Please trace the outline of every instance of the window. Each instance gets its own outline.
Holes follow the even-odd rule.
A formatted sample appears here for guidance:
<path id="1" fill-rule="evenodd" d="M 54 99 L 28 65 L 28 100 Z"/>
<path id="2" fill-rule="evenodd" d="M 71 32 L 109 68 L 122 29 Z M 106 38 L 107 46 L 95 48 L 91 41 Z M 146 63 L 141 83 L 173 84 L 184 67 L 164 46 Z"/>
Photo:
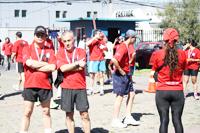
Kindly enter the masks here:
<path id="1" fill-rule="evenodd" d="M 14 10 L 14 15 L 15 17 L 19 17 L 20 10 Z"/>
<path id="2" fill-rule="evenodd" d="M 93 13 L 95 18 L 97 18 L 97 11 L 94 11 Z"/>
<path id="3" fill-rule="evenodd" d="M 91 11 L 87 11 L 87 17 L 91 17 Z"/>
<path id="4" fill-rule="evenodd" d="M 67 11 L 63 11 L 63 13 L 62 17 L 65 18 L 66 18 Z"/>
<path id="5" fill-rule="evenodd" d="M 22 17 L 26 17 L 27 10 L 22 10 Z"/>
<path id="6" fill-rule="evenodd" d="M 60 18 L 60 11 L 56 11 L 56 18 Z"/>
<path id="7" fill-rule="evenodd" d="M 94 11 L 94 15 L 97 15 L 97 11 Z"/>

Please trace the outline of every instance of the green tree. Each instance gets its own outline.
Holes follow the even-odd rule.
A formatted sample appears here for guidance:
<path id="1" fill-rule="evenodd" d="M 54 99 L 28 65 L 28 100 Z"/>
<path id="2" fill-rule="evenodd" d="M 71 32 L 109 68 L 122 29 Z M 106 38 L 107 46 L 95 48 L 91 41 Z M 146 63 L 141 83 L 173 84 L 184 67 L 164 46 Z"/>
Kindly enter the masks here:
<path id="1" fill-rule="evenodd" d="M 198 0 L 179 0 L 174 3 L 170 3 L 166 5 L 164 11 L 162 12 L 159 11 L 159 17 L 160 15 L 163 19 L 161 24 L 160 25 L 161 28 L 165 28 L 172 27 L 177 28 L 180 34 L 180 40 L 182 41 L 186 41 L 187 38 L 192 38 L 199 42 L 200 40 L 200 26 L 199 17 L 200 1 Z"/>

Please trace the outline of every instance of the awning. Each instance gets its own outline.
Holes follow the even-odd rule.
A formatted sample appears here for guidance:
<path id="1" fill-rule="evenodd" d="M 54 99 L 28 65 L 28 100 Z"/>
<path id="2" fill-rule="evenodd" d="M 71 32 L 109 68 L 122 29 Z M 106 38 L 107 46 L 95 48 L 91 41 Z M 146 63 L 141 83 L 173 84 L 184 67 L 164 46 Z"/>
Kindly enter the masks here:
<path id="1" fill-rule="evenodd" d="M 121 18 L 96 18 L 95 21 L 119 21 L 134 22 L 138 22 L 151 21 L 151 19 L 143 19 L 131 18 L 129 19 L 125 18 L 127 19 Z M 55 21 L 60 22 L 66 22 L 81 21 L 91 21 L 94 19 L 90 18 L 84 18 L 80 17 L 82 18 L 72 19 L 58 19 Z"/>

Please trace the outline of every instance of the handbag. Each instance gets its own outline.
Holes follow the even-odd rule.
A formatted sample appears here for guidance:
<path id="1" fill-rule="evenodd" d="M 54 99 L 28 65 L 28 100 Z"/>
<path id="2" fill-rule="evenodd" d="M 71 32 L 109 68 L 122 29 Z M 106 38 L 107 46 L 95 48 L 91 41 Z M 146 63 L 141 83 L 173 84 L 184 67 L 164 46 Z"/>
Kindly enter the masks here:
<path id="1" fill-rule="evenodd" d="M 63 81 L 64 77 L 64 73 L 59 70 L 57 72 L 57 77 L 54 83 L 55 88 L 58 88 L 59 86 Z"/>
<path id="2" fill-rule="evenodd" d="M 153 77 L 156 83 L 157 81 L 158 83 L 158 72 L 165 66 L 164 63 L 157 69 L 156 70 L 154 73 Z"/>

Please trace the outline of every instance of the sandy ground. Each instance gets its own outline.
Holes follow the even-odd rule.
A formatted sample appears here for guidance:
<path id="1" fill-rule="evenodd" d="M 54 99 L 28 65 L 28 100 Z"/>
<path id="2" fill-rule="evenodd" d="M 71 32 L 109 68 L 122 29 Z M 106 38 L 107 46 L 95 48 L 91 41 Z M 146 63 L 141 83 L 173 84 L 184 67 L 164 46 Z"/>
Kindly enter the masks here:
<path id="1" fill-rule="evenodd" d="M 129 126 L 124 129 L 120 129 L 112 128 L 110 125 L 112 119 L 113 105 L 116 96 L 112 92 L 112 85 L 105 85 L 106 93 L 104 96 L 99 96 L 98 93 L 89 97 L 90 108 L 89 111 L 91 120 L 92 128 L 92 133 L 158 133 L 159 125 L 159 118 L 155 104 L 155 94 L 150 94 L 141 91 L 147 88 L 148 84 L 148 73 L 141 73 L 134 76 L 134 81 L 137 83 L 133 85 L 139 92 L 135 97 L 134 104 L 132 112 L 132 116 L 137 120 L 141 121 L 141 126 Z M 0 78 L 0 92 L 5 94 L 4 98 L 0 100 L 0 133 L 16 133 L 19 131 L 21 119 L 23 111 L 23 100 L 20 94 L 15 91 L 14 88 L 17 81 L 17 76 L 15 70 L 3 72 Z M 200 101 L 195 101 L 192 95 L 187 98 L 185 102 L 185 106 L 182 119 L 185 131 L 185 133 L 199 133 L 200 129 Z M 59 109 L 51 109 L 52 122 L 52 126 L 53 132 L 58 133 L 67 133 L 67 129 L 65 125 L 65 113 Z M 43 133 L 42 117 L 41 108 L 35 106 L 33 114 L 31 119 L 31 123 L 29 133 Z M 76 133 L 82 133 L 82 126 L 79 114 L 76 110 L 75 115 Z M 123 119 L 125 112 L 125 104 L 126 98 L 125 96 L 122 106 L 120 114 L 120 118 Z M 170 119 L 169 129 L 169 133 L 174 133 L 174 128 Z M 89 81 L 86 82 L 89 84 Z"/>

